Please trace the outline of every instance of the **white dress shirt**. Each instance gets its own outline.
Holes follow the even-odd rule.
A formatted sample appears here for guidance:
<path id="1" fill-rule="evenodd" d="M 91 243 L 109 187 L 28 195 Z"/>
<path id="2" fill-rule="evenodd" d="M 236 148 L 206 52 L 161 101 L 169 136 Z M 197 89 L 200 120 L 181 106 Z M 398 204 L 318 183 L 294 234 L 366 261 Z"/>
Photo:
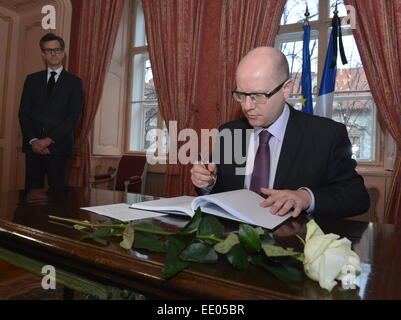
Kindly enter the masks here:
<path id="1" fill-rule="evenodd" d="M 56 70 L 54 70 L 50 68 L 47 69 L 48 73 L 47 71 L 47 84 L 51 76 L 51 72 L 56 72 L 55 79 L 56 84 L 60 75 L 63 70 L 63 66 L 62 66 Z"/>

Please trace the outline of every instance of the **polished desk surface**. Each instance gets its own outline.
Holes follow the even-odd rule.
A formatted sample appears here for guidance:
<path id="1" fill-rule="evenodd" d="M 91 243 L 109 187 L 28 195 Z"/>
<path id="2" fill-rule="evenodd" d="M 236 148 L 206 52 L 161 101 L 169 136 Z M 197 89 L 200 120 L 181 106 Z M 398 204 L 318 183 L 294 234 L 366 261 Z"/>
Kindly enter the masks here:
<path id="1" fill-rule="evenodd" d="M 7 248 L 55 266 L 69 270 L 80 276 L 84 276 L 99 282 L 114 286 L 133 289 L 146 295 L 175 299 L 268 299 L 401 299 L 401 227 L 390 225 L 344 220 L 333 220 L 315 219 L 325 233 L 335 233 L 352 241 L 354 249 L 361 259 L 363 273 L 358 277 L 356 290 L 343 290 L 339 284 L 330 292 L 320 288 L 318 284 L 304 276 L 301 281 L 284 283 L 272 277 L 262 270 L 255 267 L 242 271 L 234 270 L 222 256 L 217 264 L 203 264 L 191 263 L 189 268 L 168 282 L 162 281 L 162 272 L 164 255 L 142 250 L 126 250 L 120 247 L 118 241 L 96 240 L 83 242 L 79 240 L 82 236 L 81 232 L 49 221 L 48 215 L 52 215 L 94 222 L 103 222 L 109 219 L 80 209 L 82 207 L 121 203 L 130 203 L 151 200 L 151 197 L 97 189 L 69 188 L 62 192 L 38 191 L 33 193 L 17 192 L 0 192 L 0 246 Z M 302 252 L 303 246 L 294 234 L 305 238 L 307 221 L 304 216 L 286 222 L 273 233 L 278 245 L 290 247 Z M 188 219 L 172 216 L 165 216 L 146 221 L 158 224 L 168 231 L 174 231 L 185 225 Z M 224 220 L 227 231 L 238 229 L 238 224 Z"/>

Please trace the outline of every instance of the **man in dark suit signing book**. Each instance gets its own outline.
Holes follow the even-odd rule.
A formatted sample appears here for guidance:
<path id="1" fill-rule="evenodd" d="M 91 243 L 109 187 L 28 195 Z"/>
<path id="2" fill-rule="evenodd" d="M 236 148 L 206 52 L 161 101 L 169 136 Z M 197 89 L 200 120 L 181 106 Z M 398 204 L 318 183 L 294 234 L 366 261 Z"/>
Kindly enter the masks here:
<path id="1" fill-rule="evenodd" d="M 62 66 L 65 46 L 63 39 L 53 34 L 49 33 L 40 40 L 40 48 L 42 52 L 42 56 L 47 65 L 47 69 L 43 71 L 29 75 L 26 79 L 22 95 L 19 116 L 23 137 L 23 151 L 26 155 L 26 170 L 25 189 L 43 189 L 45 176 L 47 176 L 48 183 L 50 188 L 63 188 L 66 183 L 66 174 L 68 161 L 74 150 L 74 142 L 73 131 L 79 121 L 83 106 L 83 88 L 81 79 L 66 71 Z"/>
<path id="2" fill-rule="evenodd" d="M 271 214 L 283 215 L 293 210 L 292 216 L 296 217 L 303 211 L 315 216 L 334 217 L 343 217 L 357 215 L 367 211 L 371 203 L 362 177 L 355 172 L 356 162 L 351 157 L 351 146 L 345 126 L 330 119 L 310 115 L 296 110 L 285 101 L 290 97 L 291 83 L 287 58 L 279 51 L 270 47 L 259 47 L 248 53 L 241 61 L 237 69 L 236 78 L 237 87 L 233 92 L 233 98 L 241 104 L 244 118 L 221 125 L 219 132 L 231 133 L 232 140 L 221 139 L 218 149 L 221 156 L 215 163 L 193 165 L 190 178 L 200 194 L 223 192 L 245 188 L 258 193 L 266 199 L 259 204 L 263 207 L 272 206 Z M 225 161 L 227 154 L 232 155 L 237 152 L 237 157 L 228 157 L 231 161 Z M 239 162 L 240 156 L 247 154 L 244 162 Z"/>

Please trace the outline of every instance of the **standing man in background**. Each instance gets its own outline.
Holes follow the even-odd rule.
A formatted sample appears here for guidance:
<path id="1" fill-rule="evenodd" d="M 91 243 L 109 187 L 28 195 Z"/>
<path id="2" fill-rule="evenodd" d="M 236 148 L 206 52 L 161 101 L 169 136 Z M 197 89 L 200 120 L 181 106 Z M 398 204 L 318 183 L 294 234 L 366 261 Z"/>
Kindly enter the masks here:
<path id="1" fill-rule="evenodd" d="M 40 48 L 42 52 L 42 56 L 47 65 L 47 69 L 43 71 L 29 75 L 26 79 L 22 95 L 19 113 L 19 118 L 23 136 L 23 151 L 26 155 L 26 169 L 25 186 L 27 190 L 44 188 L 44 177 L 47 176 L 49 188 L 63 188 L 66 184 L 68 161 L 74 150 L 74 129 L 79 121 L 83 106 L 83 88 L 81 79 L 63 69 L 62 63 L 65 56 L 65 44 L 63 39 L 49 32 L 40 41 Z"/>

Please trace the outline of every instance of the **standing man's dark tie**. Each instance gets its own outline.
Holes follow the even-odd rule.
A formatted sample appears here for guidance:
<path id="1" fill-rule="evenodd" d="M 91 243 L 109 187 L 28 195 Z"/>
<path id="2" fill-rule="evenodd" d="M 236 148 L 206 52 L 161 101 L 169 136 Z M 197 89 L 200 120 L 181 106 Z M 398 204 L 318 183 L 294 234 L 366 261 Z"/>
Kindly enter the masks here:
<path id="1" fill-rule="evenodd" d="M 253 171 L 251 181 L 250 190 L 251 190 L 263 196 L 260 189 L 263 188 L 268 188 L 269 184 L 270 164 L 270 154 L 269 141 L 272 135 L 266 130 L 264 130 L 259 133 L 259 146 L 255 158 Z"/>
<path id="2" fill-rule="evenodd" d="M 57 73 L 53 71 L 52 73 L 51 71 L 51 76 L 48 82 L 47 89 L 47 94 L 48 98 L 50 96 L 52 91 L 54 87 L 56 82 L 55 81 L 55 77 L 57 74 Z"/>

